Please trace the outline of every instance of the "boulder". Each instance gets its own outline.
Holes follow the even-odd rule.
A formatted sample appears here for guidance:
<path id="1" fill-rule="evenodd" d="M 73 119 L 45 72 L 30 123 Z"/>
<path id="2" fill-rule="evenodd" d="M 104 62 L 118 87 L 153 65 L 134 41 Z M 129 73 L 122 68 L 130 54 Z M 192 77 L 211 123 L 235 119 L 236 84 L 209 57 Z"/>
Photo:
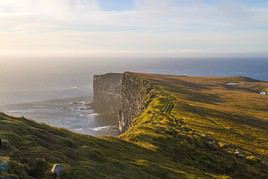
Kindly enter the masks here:
<path id="1" fill-rule="evenodd" d="M 264 91 L 260 92 L 259 94 L 263 95 L 267 95 L 268 94 Z"/>
<path id="2" fill-rule="evenodd" d="M 51 170 L 52 175 L 53 173 L 57 178 L 61 178 L 60 177 L 62 174 L 64 170 L 64 169 L 63 165 L 59 164 L 54 164 Z"/>
<path id="3" fill-rule="evenodd" d="M 0 157 L 0 173 L 4 173 L 8 171 L 9 165 L 9 157 Z"/>

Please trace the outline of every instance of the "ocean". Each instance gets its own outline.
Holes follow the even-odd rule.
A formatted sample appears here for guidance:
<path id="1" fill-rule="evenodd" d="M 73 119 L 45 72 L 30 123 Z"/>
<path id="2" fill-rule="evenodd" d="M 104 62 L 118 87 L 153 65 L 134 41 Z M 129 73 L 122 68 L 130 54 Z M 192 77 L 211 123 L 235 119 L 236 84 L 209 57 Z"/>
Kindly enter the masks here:
<path id="1" fill-rule="evenodd" d="M 116 59 L 110 58 L 0 58 L 0 111 L 15 116 L 19 117 L 23 116 L 34 120 L 38 122 L 45 123 L 53 126 L 65 128 L 75 132 L 92 135 L 116 135 L 117 131 L 117 121 L 116 117 L 108 116 L 104 116 L 95 112 L 89 105 L 92 98 L 92 78 L 94 74 L 101 74 L 109 72 L 121 72 L 128 71 L 169 74 L 199 76 L 245 76 L 261 80 L 268 81 L 268 58 L 227 58 L 193 59 L 187 58 L 183 59 L 169 58 L 161 58 L 157 59 L 141 58 L 137 59 L 133 58 L 120 58 Z"/>

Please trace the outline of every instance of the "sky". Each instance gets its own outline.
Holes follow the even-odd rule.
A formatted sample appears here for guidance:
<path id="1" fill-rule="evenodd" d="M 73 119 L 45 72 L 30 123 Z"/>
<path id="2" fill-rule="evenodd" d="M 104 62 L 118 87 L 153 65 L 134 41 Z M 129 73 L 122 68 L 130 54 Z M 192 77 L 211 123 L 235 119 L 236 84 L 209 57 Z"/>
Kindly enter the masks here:
<path id="1" fill-rule="evenodd" d="M 268 56 L 268 0 L 154 0 L 0 0 L 0 56 L 76 56 L 103 56 L 108 57 L 112 56 L 163 57 L 221 56 Z"/>

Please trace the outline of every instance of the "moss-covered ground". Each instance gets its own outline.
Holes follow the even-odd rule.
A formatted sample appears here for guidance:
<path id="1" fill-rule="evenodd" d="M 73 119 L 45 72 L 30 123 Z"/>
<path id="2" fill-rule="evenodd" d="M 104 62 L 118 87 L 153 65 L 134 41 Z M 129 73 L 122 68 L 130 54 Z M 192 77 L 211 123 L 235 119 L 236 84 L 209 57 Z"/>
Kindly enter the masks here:
<path id="1" fill-rule="evenodd" d="M 135 78 L 152 86 L 144 98 L 144 109 L 136 118 L 132 126 L 123 134 L 117 137 L 95 137 L 76 134 L 69 131 L 41 124 L 22 118 L 16 118 L 0 114 L 0 136 L 3 144 L 0 148 L 0 156 L 9 160 L 9 171 L 0 173 L 0 176 L 11 176 L 15 178 L 53 178 L 50 172 L 53 163 L 62 163 L 65 170 L 62 178 L 82 179 L 93 178 L 227 178 L 268 178 L 268 172 L 268 95 L 258 95 L 258 92 L 268 88 L 268 83 L 242 77 L 219 78 L 215 77 L 192 77 L 125 73 L 131 78 Z"/>

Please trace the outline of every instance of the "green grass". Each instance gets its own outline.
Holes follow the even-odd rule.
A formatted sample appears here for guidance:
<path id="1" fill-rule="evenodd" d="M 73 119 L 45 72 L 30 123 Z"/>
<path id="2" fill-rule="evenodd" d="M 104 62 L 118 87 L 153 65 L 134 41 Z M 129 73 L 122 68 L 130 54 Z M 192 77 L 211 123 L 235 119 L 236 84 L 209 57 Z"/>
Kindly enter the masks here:
<path id="1" fill-rule="evenodd" d="M 257 91 L 261 88 L 267 88 L 268 84 L 243 77 L 227 78 L 193 77 L 183 77 L 163 75 L 154 75 L 126 73 L 129 77 L 134 78 L 140 82 L 145 81 L 152 84 L 144 98 L 146 108 L 137 117 L 128 131 L 118 137 L 95 137 L 76 134 L 66 130 L 52 127 L 22 118 L 16 118 L 0 114 L 0 134 L 1 138 L 8 141 L 9 147 L 0 149 L 0 156 L 9 157 L 11 166 L 8 173 L 19 178 L 54 178 L 48 173 L 54 163 L 63 163 L 65 170 L 63 178 L 158 178 L 228 178 L 228 176 L 236 178 L 264 178 L 268 176 L 267 166 L 268 156 L 268 139 L 267 120 L 268 116 L 267 107 L 267 96 L 258 95 Z M 230 87 L 225 84 L 231 81 L 239 82 L 238 86 Z M 239 150 L 239 155 L 234 151 Z"/>

